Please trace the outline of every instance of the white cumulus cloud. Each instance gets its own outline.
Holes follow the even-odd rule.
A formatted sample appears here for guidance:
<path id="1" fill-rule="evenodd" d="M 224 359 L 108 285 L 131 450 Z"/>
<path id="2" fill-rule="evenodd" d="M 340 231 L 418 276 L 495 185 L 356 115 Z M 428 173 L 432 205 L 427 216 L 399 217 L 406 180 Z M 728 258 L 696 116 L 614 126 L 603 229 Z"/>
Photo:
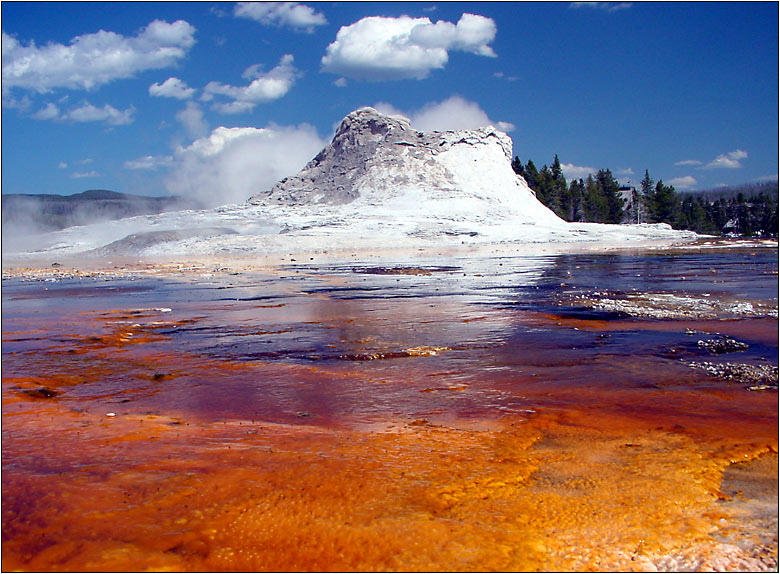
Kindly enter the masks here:
<path id="1" fill-rule="evenodd" d="M 472 129 L 492 125 L 496 126 L 499 122 L 493 122 L 477 103 L 465 99 L 457 94 L 443 101 L 426 104 L 418 111 L 412 114 L 411 120 L 416 129 L 423 131 L 437 131 L 461 129 Z"/>
<path id="2" fill-rule="evenodd" d="M 569 180 L 585 179 L 592 174 L 596 174 L 598 170 L 595 168 L 587 166 L 577 166 L 571 163 L 561 163 L 561 168 L 566 179 Z"/>
<path id="3" fill-rule="evenodd" d="M 681 189 L 689 189 L 693 187 L 697 184 L 697 180 L 691 176 L 681 176 L 683 177 L 672 178 L 666 182 L 676 188 Z"/>
<path id="4" fill-rule="evenodd" d="M 399 115 L 409 118 L 413 127 L 422 132 L 466 129 L 475 129 L 492 125 L 503 131 L 512 131 L 515 126 L 508 122 L 491 120 L 485 111 L 476 103 L 465 99 L 458 95 L 453 95 L 444 101 L 427 103 L 418 110 L 405 113 L 386 102 L 378 102 L 372 107 L 387 115 Z"/>
<path id="5" fill-rule="evenodd" d="M 433 23 L 427 18 L 413 18 L 406 16 L 395 18 L 377 16 L 364 18 L 339 30 L 335 41 L 328 46 L 322 61 L 322 70 L 351 78 L 373 80 L 424 79 L 434 70 L 443 68 L 449 60 L 448 51 L 463 51 L 483 56 L 496 57 L 495 53 L 489 45 L 495 37 L 496 25 L 492 19 L 477 15 L 464 13 L 456 25 L 445 21 Z"/>
<path id="6" fill-rule="evenodd" d="M 272 126 L 265 128 L 241 127 L 219 127 L 213 130 L 209 136 L 198 139 L 188 146 L 176 148 L 173 158 L 173 167 L 164 184 L 170 193 L 194 198 L 209 206 L 243 202 L 252 195 L 269 189 L 281 179 L 295 174 L 322 149 L 326 143 L 310 125 L 288 127 Z"/>
<path id="7" fill-rule="evenodd" d="M 299 31 L 312 32 L 316 26 L 327 24 L 326 17 L 309 6 L 295 2 L 238 2 L 234 9 L 234 16 L 251 19 L 266 25 L 287 26 Z"/>
<path id="8" fill-rule="evenodd" d="M 748 157 L 748 153 L 740 149 L 724 154 L 720 155 L 703 167 L 706 169 L 721 168 L 735 169 L 743 167 L 739 161 Z"/>
<path id="9" fill-rule="evenodd" d="M 299 74 L 293 63 L 294 59 L 292 55 L 288 54 L 282 57 L 278 65 L 268 72 L 264 74 L 257 65 L 252 66 L 245 71 L 243 77 L 253 80 L 246 86 L 232 86 L 213 81 L 208 83 L 204 89 L 203 101 L 211 101 L 216 96 L 223 96 L 233 101 L 227 102 L 215 102 L 212 107 L 216 110 L 223 113 L 238 113 L 250 111 L 258 104 L 273 101 L 282 97 L 290 90 Z"/>
<path id="10" fill-rule="evenodd" d="M 189 99 L 194 95 L 196 90 L 190 87 L 183 81 L 175 77 L 171 77 L 161 84 L 157 83 L 152 84 L 149 88 L 149 93 L 151 96 L 172 98 L 184 100 Z"/>
<path id="11" fill-rule="evenodd" d="M 183 20 L 170 23 L 156 19 L 140 31 L 136 36 L 128 37 L 105 30 L 74 37 L 68 45 L 50 43 L 40 47 L 33 42 L 24 45 L 8 34 L 2 32 L 2 78 L 4 90 L 22 88 L 44 93 L 56 88 L 79 89 L 91 89 L 118 79 L 129 78 L 141 71 L 168 67 L 180 61 L 195 42 L 194 38 L 195 28 Z"/>
<path id="12" fill-rule="evenodd" d="M 405 118 L 410 119 L 410 115 L 403 112 L 391 104 L 390 103 L 381 101 L 376 103 L 372 106 L 380 113 L 388 116 L 400 116 Z"/>

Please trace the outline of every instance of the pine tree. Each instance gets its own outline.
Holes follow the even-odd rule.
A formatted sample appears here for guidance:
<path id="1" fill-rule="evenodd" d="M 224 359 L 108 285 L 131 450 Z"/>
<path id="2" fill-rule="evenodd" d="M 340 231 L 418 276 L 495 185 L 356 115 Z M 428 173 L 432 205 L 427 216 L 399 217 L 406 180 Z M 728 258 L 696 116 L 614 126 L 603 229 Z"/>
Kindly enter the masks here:
<path id="1" fill-rule="evenodd" d="M 537 178 L 537 198 L 546 206 L 556 212 L 556 199 L 553 187 L 553 177 L 550 168 L 546 164 L 539 172 Z"/>
<path id="2" fill-rule="evenodd" d="M 754 232 L 753 222 L 751 216 L 750 204 L 747 201 L 743 193 L 740 192 L 737 196 L 736 201 L 736 211 L 737 227 L 739 235 L 746 236 L 752 236 Z"/>
<path id="3" fill-rule="evenodd" d="M 752 198 L 755 226 L 759 235 L 763 237 L 777 237 L 778 233 L 778 203 L 765 193 L 761 192 L 758 196 Z"/>
<path id="4" fill-rule="evenodd" d="M 569 191 L 563 171 L 557 154 L 555 154 L 553 163 L 550 169 L 551 173 L 551 189 L 552 199 L 551 204 L 554 211 L 560 217 L 568 221 L 572 221 L 572 215 L 571 200 L 569 196 Z"/>
<path id="5" fill-rule="evenodd" d="M 585 186 L 583 180 L 579 179 L 580 180 L 572 180 L 572 181 L 569 187 L 569 196 L 571 208 L 571 217 L 569 221 L 577 222 L 584 220 L 583 201 Z"/>
<path id="6" fill-rule="evenodd" d="M 524 172 L 524 177 L 529 187 L 536 192 L 538 198 L 538 183 L 539 173 L 537 169 L 532 160 L 529 159 L 525 167 Z"/>
<path id="7" fill-rule="evenodd" d="M 661 179 L 656 183 L 650 204 L 650 220 L 654 223 L 666 223 L 674 227 L 679 227 L 680 221 L 681 206 L 679 197 L 673 186 L 665 186 Z"/>
<path id="8" fill-rule="evenodd" d="M 689 229 L 703 234 L 716 235 L 731 233 L 750 236 L 778 237 L 778 204 L 776 186 L 765 193 L 763 188 L 745 185 L 713 201 L 711 194 L 681 197 L 672 186 L 667 186 L 661 180 L 655 182 L 646 169 L 639 190 L 632 190 L 632 210 L 627 214 L 619 184 L 609 169 L 602 169 L 583 180 L 572 180 L 568 186 L 557 153 L 550 166 L 545 165 L 539 172 L 531 159 L 524 166 L 517 156 L 510 162 L 514 171 L 523 177 L 541 202 L 565 220 L 604 223 L 620 223 L 627 221 L 638 223 L 666 223 L 678 229 Z"/>
<path id="9" fill-rule="evenodd" d="M 719 230 L 715 224 L 709 209 L 709 203 L 701 196 L 697 198 L 697 204 L 696 211 L 700 216 L 697 232 L 710 235 L 719 235 Z"/>
<path id="10" fill-rule="evenodd" d="M 603 217 L 602 221 L 606 223 L 620 223 L 623 219 L 623 211 L 624 201 L 620 194 L 620 185 L 612 175 L 610 169 L 600 169 L 596 175 L 596 180 L 606 203 L 606 212 Z"/>
<path id="11" fill-rule="evenodd" d="M 727 201 L 722 197 L 711 204 L 710 205 L 708 210 L 710 217 L 717 232 L 717 234 L 722 234 L 725 227 L 729 220 Z"/>
<path id="12" fill-rule="evenodd" d="M 767 209 L 763 212 L 762 225 L 762 236 L 767 237 L 778 237 L 778 203 L 777 199 L 769 199 Z"/>
<path id="13" fill-rule="evenodd" d="M 585 217 L 585 221 L 592 222 L 605 222 L 608 209 L 606 199 L 601 191 L 600 186 L 590 173 L 585 183 L 583 199 L 583 206 Z"/>
<path id="14" fill-rule="evenodd" d="M 643 209 L 642 208 L 643 199 L 640 193 L 637 189 L 632 187 L 631 194 L 631 212 L 628 221 L 636 224 L 641 223 Z"/>
<path id="15" fill-rule="evenodd" d="M 654 181 L 649 175 L 648 171 L 646 168 L 645 175 L 640 184 L 639 199 L 637 206 L 637 223 L 643 223 L 647 221 L 648 217 L 649 205 L 652 200 Z"/>
<path id="16" fill-rule="evenodd" d="M 524 169 L 523 165 L 518 156 L 515 156 L 511 163 L 512 168 L 516 174 L 525 177 Z"/>
<path id="17" fill-rule="evenodd" d="M 715 229 L 705 201 L 700 197 L 687 196 L 681 203 L 681 211 L 677 219 L 677 225 L 683 229 L 687 229 L 704 234 L 713 234 Z"/>

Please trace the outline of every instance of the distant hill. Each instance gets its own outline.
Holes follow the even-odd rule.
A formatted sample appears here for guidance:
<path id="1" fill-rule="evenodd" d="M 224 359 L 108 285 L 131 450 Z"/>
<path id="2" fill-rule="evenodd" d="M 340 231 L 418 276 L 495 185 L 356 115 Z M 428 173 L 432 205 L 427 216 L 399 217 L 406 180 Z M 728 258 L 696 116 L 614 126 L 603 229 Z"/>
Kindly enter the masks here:
<path id="1" fill-rule="evenodd" d="M 105 190 L 88 190 L 81 193 L 70 195 L 40 194 L 2 194 L 2 214 L 3 234 L 12 229 L 20 229 L 27 232 L 39 232 L 60 230 L 72 226 L 117 219 L 139 215 L 146 215 L 199 207 L 193 202 L 177 196 L 161 197 L 150 197 Z"/>

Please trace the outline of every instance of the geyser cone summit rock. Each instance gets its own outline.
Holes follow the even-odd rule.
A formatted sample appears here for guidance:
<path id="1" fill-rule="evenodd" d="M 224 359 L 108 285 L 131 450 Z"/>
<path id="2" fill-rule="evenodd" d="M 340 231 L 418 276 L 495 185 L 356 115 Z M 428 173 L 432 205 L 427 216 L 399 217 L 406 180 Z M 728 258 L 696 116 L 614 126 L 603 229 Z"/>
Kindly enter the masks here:
<path id="1" fill-rule="evenodd" d="M 485 223 L 509 219 L 519 223 L 556 225 L 565 223 L 539 202 L 524 180 L 511 169 L 512 141 L 507 135 L 491 126 L 477 129 L 423 133 L 413 129 L 407 119 L 399 116 L 385 116 L 369 106 L 350 113 L 341 123 L 332 141 L 297 175 L 280 181 L 270 191 L 250 197 L 249 203 L 260 206 L 343 206 L 364 216 L 373 215 L 400 219 L 404 217 Z"/>

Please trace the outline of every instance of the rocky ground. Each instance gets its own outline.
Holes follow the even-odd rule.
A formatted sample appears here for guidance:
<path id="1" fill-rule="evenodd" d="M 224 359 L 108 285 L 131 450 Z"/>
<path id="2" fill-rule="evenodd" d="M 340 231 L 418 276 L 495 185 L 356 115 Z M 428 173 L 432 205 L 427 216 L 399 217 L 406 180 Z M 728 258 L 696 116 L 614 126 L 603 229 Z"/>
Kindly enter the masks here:
<path id="1" fill-rule="evenodd" d="M 711 375 L 723 380 L 745 385 L 746 389 L 753 391 L 771 390 L 778 391 L 778 367 L 770 365 L 757 365 L 741 363 L 715 363 L 704 361 L 689 363 L 691 367 L 702 369 Z"/>

